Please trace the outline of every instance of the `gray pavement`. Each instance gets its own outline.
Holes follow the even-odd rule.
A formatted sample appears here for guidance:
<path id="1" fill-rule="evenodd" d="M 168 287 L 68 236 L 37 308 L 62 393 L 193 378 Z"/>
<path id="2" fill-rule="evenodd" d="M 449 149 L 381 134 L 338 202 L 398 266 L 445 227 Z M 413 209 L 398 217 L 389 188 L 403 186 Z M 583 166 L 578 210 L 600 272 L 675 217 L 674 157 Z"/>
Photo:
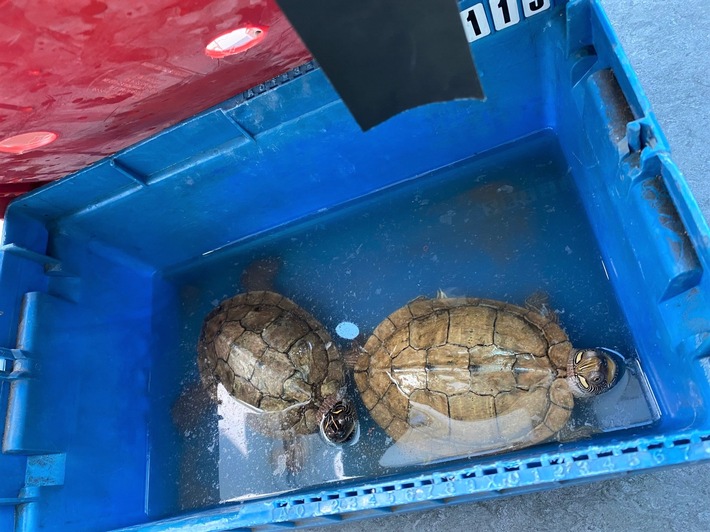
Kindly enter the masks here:
<path id="1" fill-rule="evenodd" d="M 385 530 L 508 531 L 537 530 L 554 531 L 639 530 L 710 531 L 710 465 L 706 464 L 661 471 L 550 491 L 393 516 L 369 521 L 352 522 L 332 527 L 335 531 Z M 673 157 L 685 176 L 706 219 L 710 219 L 710 151 L 704 139 L 710 130 L 710 0 L 601 0 L 641 82 L 672 148 Z"/>

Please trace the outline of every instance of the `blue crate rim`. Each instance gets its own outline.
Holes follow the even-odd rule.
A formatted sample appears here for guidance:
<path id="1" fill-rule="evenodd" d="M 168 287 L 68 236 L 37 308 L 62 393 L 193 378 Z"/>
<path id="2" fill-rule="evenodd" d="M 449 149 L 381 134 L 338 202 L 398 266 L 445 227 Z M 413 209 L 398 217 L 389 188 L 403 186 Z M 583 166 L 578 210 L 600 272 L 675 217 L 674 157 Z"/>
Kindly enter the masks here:
<path id="1" fill-rule="evenodd" d="M 286 496 L 282 495 L 233 503 L 226 502 L 214 509 L 120 529 L 125 531 L 140 530 L 163 531 L 182 530 L 187 526 L 192 530 L 249 529 L 271 525 L 279 527 L 307 526 L 316 523 L 311 521 L 343 521 L 350 514 L 357 518 L 366 517 L 357 514 L 369 511 L 383 516 L 401 511 L 413 510 L 460 503 L 524 491 L 526 487 L 549 488 L 561 485 L 612 477 L 628 473 L 679 465 L 691 461 L 710 460 L 710 431 L 696 431 L 673 433 L 665 436 L 640 437 L 606 445 L 591 445 L 573 451 L 548 453 L 526 458 L 493 460 L 467 467 L 443 468 L 435 472 L 400 477 L 396 479 L 370 483 L 365 486 L 310 490 Z"/>

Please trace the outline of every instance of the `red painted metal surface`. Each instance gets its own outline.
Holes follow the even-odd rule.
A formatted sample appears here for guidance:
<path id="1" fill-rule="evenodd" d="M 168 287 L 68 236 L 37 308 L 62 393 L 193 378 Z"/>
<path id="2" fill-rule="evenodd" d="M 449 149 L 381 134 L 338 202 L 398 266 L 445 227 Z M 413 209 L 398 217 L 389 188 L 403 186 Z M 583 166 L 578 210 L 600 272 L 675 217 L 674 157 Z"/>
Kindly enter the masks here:
<path id="1" fill-rule="evenodd" d="M 90 0 L 70 0 L 51 2 L 40 0 L 0 0 L 0 144 L 10 137 L 35 132 L 55 133 L 58 137 L 52 143 L 23 152 L 10 140 L 10 153 L 0 151 L 0 214 L 5 200 L 42 183 L 64 176 L 304 62 L 311 57 L 273 0 L 124 0 L 117 2 Z M 258 42 L 239 53 L 221 58 L 208 57 L 205 48 L 214 39 L 239 27 L 257 27 L 266 30 Z"/>

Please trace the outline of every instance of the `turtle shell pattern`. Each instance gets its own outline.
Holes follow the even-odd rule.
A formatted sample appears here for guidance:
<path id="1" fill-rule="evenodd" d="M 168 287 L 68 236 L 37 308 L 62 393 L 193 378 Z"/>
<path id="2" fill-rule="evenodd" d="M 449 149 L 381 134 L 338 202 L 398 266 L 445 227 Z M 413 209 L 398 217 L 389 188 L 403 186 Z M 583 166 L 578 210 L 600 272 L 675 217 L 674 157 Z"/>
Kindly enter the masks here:
<path id="1" fill-rule="evenodd" d="M 256 428 L 273 437 L 316 432 L 319 428 L 319 409 L 325 399 L 338 393 L 344 384 L 344 370 L 342 362 L 329 334 L 315 318 L 288 298 L 270 291 L 254 291 L 240 294 L 223 302 L 206 317 L 198 345 L 198 364 L 203 381 L 215 390 L 217 381 L 236 399 L 254 408 L 263 420 Z"/>
<path id="2" fill-rule="evenodd" d="M 357 360 L 354 375 L 362 400 L 376 422 L 395 440 L 424 442 L 433 448 L 445 442 L 465 442 L 471 451 L 517 448 L 541 442 L 554 436 L 568 422 L 574 402 L 565 379 L 568 358 L 572 347 L 564 331 L 552 320 L 534 311 L 498 301 L 472 298 L 420 298 L 394 312 L 375 329 Z"/>

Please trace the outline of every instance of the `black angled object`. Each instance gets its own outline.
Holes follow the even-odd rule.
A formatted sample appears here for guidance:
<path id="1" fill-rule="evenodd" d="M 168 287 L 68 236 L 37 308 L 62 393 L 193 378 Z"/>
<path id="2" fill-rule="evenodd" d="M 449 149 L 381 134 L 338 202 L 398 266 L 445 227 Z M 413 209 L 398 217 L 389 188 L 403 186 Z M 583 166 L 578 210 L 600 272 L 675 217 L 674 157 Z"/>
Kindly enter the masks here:
<path id="1" fill-rule="evenodd" d="M 405 110 L 428 103 L 467 98 L 483 99 L 483 92 L 463 28 L 455 0 L 276 0 L 279 5 L 333 85 L 362 129 L 367 130 Z"/>

